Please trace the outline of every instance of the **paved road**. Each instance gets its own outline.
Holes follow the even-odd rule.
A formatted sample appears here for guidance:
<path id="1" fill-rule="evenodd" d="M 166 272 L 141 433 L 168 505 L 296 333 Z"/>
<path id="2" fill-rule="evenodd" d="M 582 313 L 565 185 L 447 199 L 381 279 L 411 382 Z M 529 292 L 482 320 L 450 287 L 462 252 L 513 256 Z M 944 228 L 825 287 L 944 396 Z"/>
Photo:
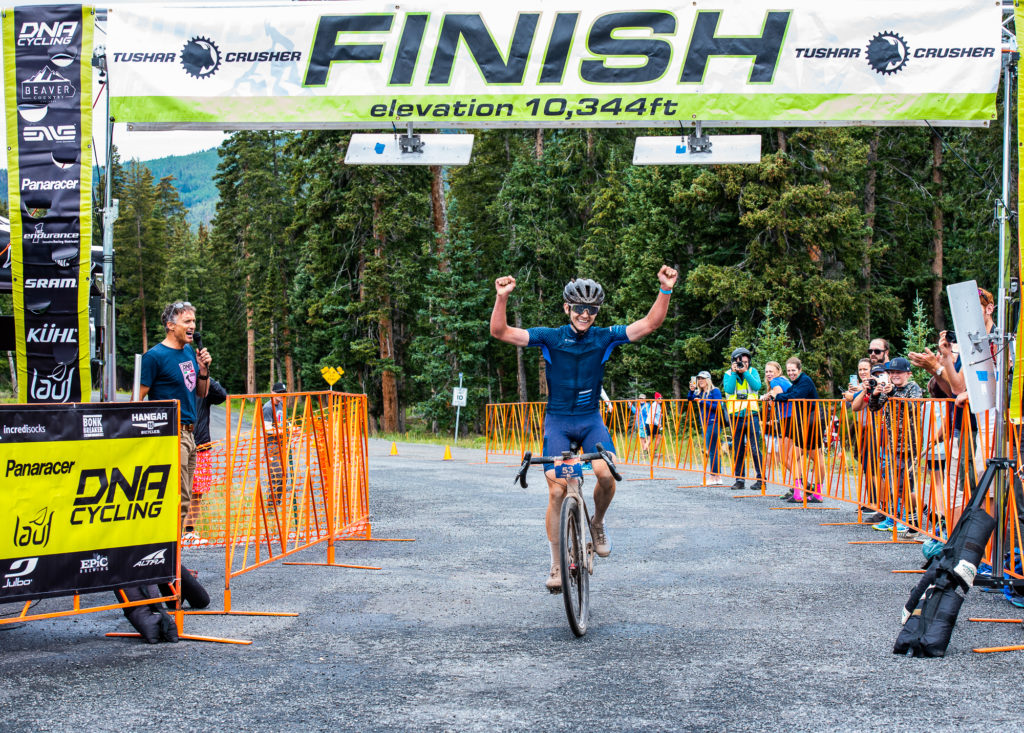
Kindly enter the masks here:
<path id="1" fill-rule="evenodd" d="M 638 470 L 628 470 L 608 524 L 614 547 L 612 558 L 599 562 L 592 583 L 592 630 L 580 641 L 568 630 L 560 599 L 541 588 L 549 560 L 541 523 L 545 498 L 539 469 L 528 491 L 511 487 L 513 467 L 481 464 L 481 452 L 456 449 L 453 461 L 441 461 L 441 447 L 402 444 L 397 458 L 387 456 L 390 444 L 372 441 L 371 494 L 375 535 L 417 538 L 415 543 L 339 543 L 339 561 L 384 566 L 382 572 L 272 565 L 233 583 L 235 609 L 299 611 L 299 618 L 189 617 L 186 628 L 194 633 L 254 639 L 249 647 L 198 643 L 153 646 L 102 637 L 103 631 L 128 629 L 119 611 L 0 629 L 0 730 L 116 731 L 157 728 L 188 730 L 730 730 L 1021 730 L 1020 682 L 1024 653 L 974 655 L 972 646 L 1024 643 L 1021 627 L 969 624 L 967 615 L 1008 616 L 1013 608 L 989 594 L 971 592 L 945 659 L 917 660 L 892 656 L 900 609 L 915 578 L 890 571 L 917 566 L 919 546 L 848 545 L 875 533 L 863 527 L 821 527 L 819 522 L 851 519 L 850 511 L 771 511 L 777 500 L 733 499 L 730 489 L 676 488 L 691 476 L 661 472 L 671 480 L 637 480 Z M 186 557 L 211 587 L 221 582 L 222 554 L 216 550 L 189 550 Z M 308 560 L 323 559 L 323 550 L 304 552 Z"/>

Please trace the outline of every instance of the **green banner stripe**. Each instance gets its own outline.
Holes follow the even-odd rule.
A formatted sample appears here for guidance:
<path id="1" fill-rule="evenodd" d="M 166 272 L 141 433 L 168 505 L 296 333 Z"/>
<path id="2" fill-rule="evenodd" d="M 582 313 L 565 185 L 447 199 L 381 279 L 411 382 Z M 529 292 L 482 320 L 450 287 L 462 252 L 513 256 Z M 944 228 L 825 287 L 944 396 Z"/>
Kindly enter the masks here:
<path id="1" fill-rule="evenodd" d="M 986 121 L 997 119 L 995 93 L 903 95 L 765 94 L 694 94 L 661 95 L 652 93 L 645 95 L 632 94 L 568 95 L 446 95 L 353 97 L 349 96 L 290 97 L 286 99 L 266 97 L 111 97 L 111 109 L 115 119 L 143 123 L 302 123 L 331 122 L 364 126 L 380 121 L 383 127 L 399 116 L 400 105 L 409 105 L 400 116 L 404 119 L 445 122 L 561 122 L 592 123 L 645 122 L 659 123 L 698 119 L 708 121 L 771 120 L 789 122 L 856 121 L 899 121 L 922 120 Z M 666 102 L 671 105 L 669 115 L 664 110 Z M 437 105 L 450 105 L 447 111 Z M 620 109 L 613 108 L 617 99 Z M 457 113 L 455 103 L 462 105 Z"/>
<path id="2" fill-rule="evenodd" d="M 17 94 L 15 25 L 14 10 L 10 8 L 3 13 L 3 35 L 5 115 L 7 146 L 8 174 L 8 196 L 10 229 L 13 312 L 15 323 L 15 355 L 18 385 L 18 402 L 28 402 L 28 384 L 26 364 L 26 338 L 24 318 L 24 292 L 18 284 L 24 282 L 23 272 L 22 239 L 23 226 L 21 211 Z"/>
<path id="3" fill-rule="evenodd" d="M 82 402 L 92 402 L 89 308 L 92 236 L 92 190 L 93 168 L 92 131 L 93 71 L 91 61 L 93 53 L 95 21 L 95 7 L 82 6 L 82 31 L 79 104 L 80 114 L 79 190 L 80 194 L 79 224 L 80 238 L 78 304 L 79 353 L 78 358 Z"/>
<path id="4" fill-rule="evenodd" d="M 1018 366 L 1013 372 L 1009 410 L 1009 418 L 1019 423 L 1022 417 L 1022 399 L 1024 399 L 1024 370 Z M 1018 213 L 1024 203 L 1024 193 L 1019 184 L 1024 168 L 1024 159 L 1021 155 L 1024 138 L 1024 124 L 1021 120 L 1020 110 L 1024 97 L 1021 92 L 1020 76 L 1017 76 L 1017 109 L 1018 180 Z M 1015 363 L 1019 365 L 1024 364 L 1024 318 L 1020 318 L 1018 323 L 1015 350 Z M 1015 31 L 1019 48 L 1024 43 L 1024 5 L 1016 2 L 1015 11 Z M 1024 242 L 1024 224 L 1018 215 L 1018 277 L 1024 273 L 1024 247 L 1019 243 Z"/>

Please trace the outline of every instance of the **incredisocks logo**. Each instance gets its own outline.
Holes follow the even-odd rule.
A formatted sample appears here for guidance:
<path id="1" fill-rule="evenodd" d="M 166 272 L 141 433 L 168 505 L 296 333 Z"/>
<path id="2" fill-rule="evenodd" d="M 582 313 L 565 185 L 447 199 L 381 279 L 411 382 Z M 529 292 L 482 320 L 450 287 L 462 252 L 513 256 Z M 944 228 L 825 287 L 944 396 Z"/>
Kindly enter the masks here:
<path id="1" fill-rule="evenodd" d="M 194 37 L 185 44 L 181 54 L 181 63 L 186 72 L 194 78 L 201 79 L 212 76 L 220 66 L 221 60 L 220 52 L 217 46 L 212 40 L 202 37 Z"/>
<path id="2" fill-rule="evenodd" d="M 910 55 L 910 51 L 906 42 L 898 33 L 887 31 L 876 34 L 867 45 L 867 58 L 869 66 L 878 73 L 885 75 L 892 75 L 904 68 Z"/>

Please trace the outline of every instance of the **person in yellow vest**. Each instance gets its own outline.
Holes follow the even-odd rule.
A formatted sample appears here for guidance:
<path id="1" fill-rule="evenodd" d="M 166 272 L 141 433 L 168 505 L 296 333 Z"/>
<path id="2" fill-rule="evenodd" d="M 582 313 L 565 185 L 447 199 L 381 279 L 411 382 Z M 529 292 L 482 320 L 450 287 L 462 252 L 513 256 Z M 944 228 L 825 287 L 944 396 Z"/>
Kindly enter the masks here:
<path id="1" fill-rule="evenodd" d="M 758 394 L 762 384 L 758 371 L 751 366 L 751 352 L 743 347 L 733 350 L 731 357 L 731 368 L 724 373 L 722 390 L 725 395 L 727 413 L 730 419 L 733 435 L 734 473 L 736 480 L 732 490 L 744 490 L 745 462 L 748 447 L 754 464 L 756 480 L 752 487 L 760 492 L 764 487 L 761 452 L 761 435 Z"/>

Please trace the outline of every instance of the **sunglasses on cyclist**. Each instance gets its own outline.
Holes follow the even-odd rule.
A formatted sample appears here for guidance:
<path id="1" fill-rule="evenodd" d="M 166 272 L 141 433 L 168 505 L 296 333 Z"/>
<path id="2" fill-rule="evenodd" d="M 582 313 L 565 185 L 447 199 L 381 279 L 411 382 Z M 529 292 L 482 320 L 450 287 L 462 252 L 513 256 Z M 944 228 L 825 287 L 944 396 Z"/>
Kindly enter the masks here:
<path id="1" fill-rule="evenodd" d="M 572 305 L 571 308 L 572 313 L 579 315 L 586 313 L 590 315 L 596 316 L 601 306 L 591 305 Z"/>
<path id="2" fill-rule="evenodd" d="M 868 348 L 868 352 L 872 354 L 884 354 L 886 350 L 882 349 Z"/>

